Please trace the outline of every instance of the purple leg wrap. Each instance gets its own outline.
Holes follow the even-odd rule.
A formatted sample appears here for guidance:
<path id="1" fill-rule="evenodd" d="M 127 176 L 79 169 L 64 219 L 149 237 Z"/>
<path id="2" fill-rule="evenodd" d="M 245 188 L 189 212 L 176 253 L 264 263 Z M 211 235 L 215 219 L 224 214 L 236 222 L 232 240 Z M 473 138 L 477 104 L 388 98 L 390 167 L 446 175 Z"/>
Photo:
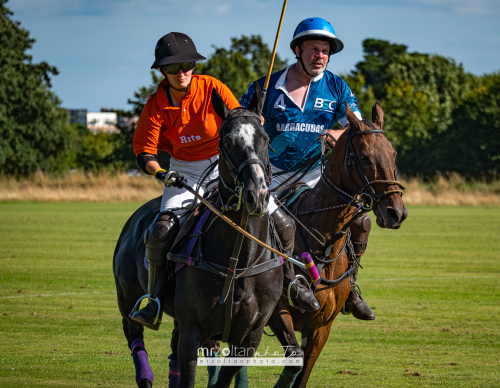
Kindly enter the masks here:
<path id="1" fill-rule="evenodd" d="M 169 384 L 168 388 L 177 388 L 180 384 L 180 379 L 179 362 L 173 359 L 171 354 L 168 358 L 170 359 L 169 368 Z"/>
<path id="2" fill-rule="evenodd" d="M 135 365 L 136 373 L 136 383 L 138 384 L 144 379 L 148 379 L 152 385 L 154 378 L 153 373 L 149 365 L 148 361 L 148 357 L 147 353 L 145 349 L 143 339 L 138 338 L 133 341 L 131 345 L 131 349 L 133 360 Z"/>

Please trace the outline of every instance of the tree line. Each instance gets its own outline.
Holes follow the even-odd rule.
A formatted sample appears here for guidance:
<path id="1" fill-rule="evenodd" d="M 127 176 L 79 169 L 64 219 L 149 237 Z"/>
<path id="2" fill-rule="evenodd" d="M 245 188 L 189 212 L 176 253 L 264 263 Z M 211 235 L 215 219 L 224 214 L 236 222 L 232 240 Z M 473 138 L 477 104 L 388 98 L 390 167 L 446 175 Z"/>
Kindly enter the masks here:
<path id="1" fill-rule="evenodd" d="M 363 43 L 364 57 L 349 74 L 341 74 L 357 98 L 363 116 L 370 119 L 371 107 L 376 100 L 380 101 L 386 113 L 384 130 L 398 153 L 397 161 L 399 170 L 406 175 L 432 176 L 438 172 L 457 172 L 470 177 L 496 178 L 500 171 L 500 72 L 478 76 L 467 72 L 452 59 L 441 56 L 407 51 L 407 46 L 376 39 L 366 39 Z M 35 65 L 27 52 L 35 42 L 17 20 L 12 20 L 12 14 L 5 5 L 8 0 L 0 0 L 0 113 L 0 173 L 8 175 L 28 175 L 38 170 L 54 172 L 75 168 L 88 171 L 136 169 L 132 145 L 135 126 L 119 127 L 119 132 L 94 134 L 85 127 L 68 123 L 67 112 L 61 108 L 61 102 L 51 91 L 50 78 L 58 74 L 57 69 L 44 62 Z M 229 49 L 213 46 L 215 52 L 205 61 L 197 64 L 195 73 L 211 75 L 227 84 L 237 98 L 245 92 L 250 83 L 266 74 L 272 52 L 259 35 L 232 37 Z M 152 85 L 139 88 L 128 101 L 131 109 L 116 111 L 119 115 L 132 117 L 141 113 L 148 95 L 161 80 L 159 73 L 151 71 Z M 287 61 L 276 55 L 273 71 L 287 67 Z M 160 159 L 168 159 L 168 155 L 160 154 Z"/>

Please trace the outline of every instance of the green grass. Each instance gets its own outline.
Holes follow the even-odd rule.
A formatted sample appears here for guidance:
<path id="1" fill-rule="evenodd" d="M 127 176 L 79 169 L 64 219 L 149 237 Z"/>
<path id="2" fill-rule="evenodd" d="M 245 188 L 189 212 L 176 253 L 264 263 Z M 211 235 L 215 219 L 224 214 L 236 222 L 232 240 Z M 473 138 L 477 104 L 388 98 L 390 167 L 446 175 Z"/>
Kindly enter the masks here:
<path id="1" fill-rule="evenodd" d="M 310 378 L 309 387 L 353 386 L 365 387 L 496 387 L 500 380 L 500 208 L 456 207 L 412 207 L 409 218 L 398 231 L 387 231 L 374 226 L 359 278 L 365 299 L 375 310 L 377 320 L 370 322 L 359 321 L 350 316 L 341 316 L 335 321 L 329 339 Z M 117 309 L 111 265 L 114 246 L 123 224 L 139 204 L 63 203 L 37 204 L 25 203 L 0 203 L 0 387 L 134 387 L 134 368 L 121 327 L 121 319 Z M 145 340 L 155 378 L 155 387 L 167 387 L 169 344 L 172 321 L 167 319 L 159 332 L 147 331 Z M 280 372 L 277 367 L 249 368 L 250 387 L 272 387 Z M 206 369 L 198 368 L 198 387 L 204 387 L 207 380 Z M 265 337 L 260 348 L 278 349 L 276 340 Z"/>

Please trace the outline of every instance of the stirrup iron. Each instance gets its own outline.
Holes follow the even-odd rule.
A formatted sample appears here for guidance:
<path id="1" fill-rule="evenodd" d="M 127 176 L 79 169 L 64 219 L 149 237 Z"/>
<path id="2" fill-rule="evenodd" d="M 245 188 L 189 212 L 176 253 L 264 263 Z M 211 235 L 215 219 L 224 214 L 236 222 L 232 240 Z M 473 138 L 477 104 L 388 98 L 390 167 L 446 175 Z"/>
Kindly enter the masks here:
<path id="1" fill-rule="evenodd" d="M 362 297 L 362 294 L 361 289 L 358 283 L 356 282 L 353 284 L 352 284 L 350 289 L 352 290 L 352 289 L 356 290 L 356 288 L 357 288 L 359 296 Z M 349 312 L 346 312 L 345 309 L 345 302 L 342 308 L 341 313 L 344 315 L 350 315 L 353 313 Z"/>
<path id="2" fill-rule="evenodd" d="M 145 326 L 158 332 L 159 327 L 161 323 L 161 305 L 160 301 L 158 297 L 153 298 L 150 294 L 146 294 L 141 297 L 137 301 L 129 315 L 129 319 L 130 318 L 135 321 L 140 323 Z M 145 299 L 151 301 L 156 302 L 158 308 L 156 316 L 152 324 L 147 323 L 143 321 L 133 318 L 133 314 L 140 310 L 141 302 Z"/>
<path id="3" fill-rule="evenodd" d="M 302 278 L 305 286 L 306 285 L 310 290 L 310 286 L 308 281 L 305 277 L 305 276 L 299 274 L 295 276 L 294 280 L 289 283 L 287 290 L 287 298 L 290 306 L 295 307 L 296 307 L 293 302 L 290 295 L 291 291 L 291 287 L 297 282 L 299 282 Z"/>

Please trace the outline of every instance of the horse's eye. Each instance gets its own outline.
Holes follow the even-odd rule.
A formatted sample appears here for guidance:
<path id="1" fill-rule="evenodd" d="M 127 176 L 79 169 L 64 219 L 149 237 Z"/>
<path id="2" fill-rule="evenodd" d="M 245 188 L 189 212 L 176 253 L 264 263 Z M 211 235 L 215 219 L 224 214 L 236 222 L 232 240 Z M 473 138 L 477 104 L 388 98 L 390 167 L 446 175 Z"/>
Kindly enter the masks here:
<path id="1" fill-rule="evenodd" d="M 361 154 L 360 157 L 361 161 L 364 162 L 370 162 L 370 160 L 368 156 L 364 154 Z"/>
<path id="2" fill-rule="evenodd" d="M 230 140 L 228 139 L 224 141 L 224 145 L 226 148 L 230 148 L 232 145 Z"/>

